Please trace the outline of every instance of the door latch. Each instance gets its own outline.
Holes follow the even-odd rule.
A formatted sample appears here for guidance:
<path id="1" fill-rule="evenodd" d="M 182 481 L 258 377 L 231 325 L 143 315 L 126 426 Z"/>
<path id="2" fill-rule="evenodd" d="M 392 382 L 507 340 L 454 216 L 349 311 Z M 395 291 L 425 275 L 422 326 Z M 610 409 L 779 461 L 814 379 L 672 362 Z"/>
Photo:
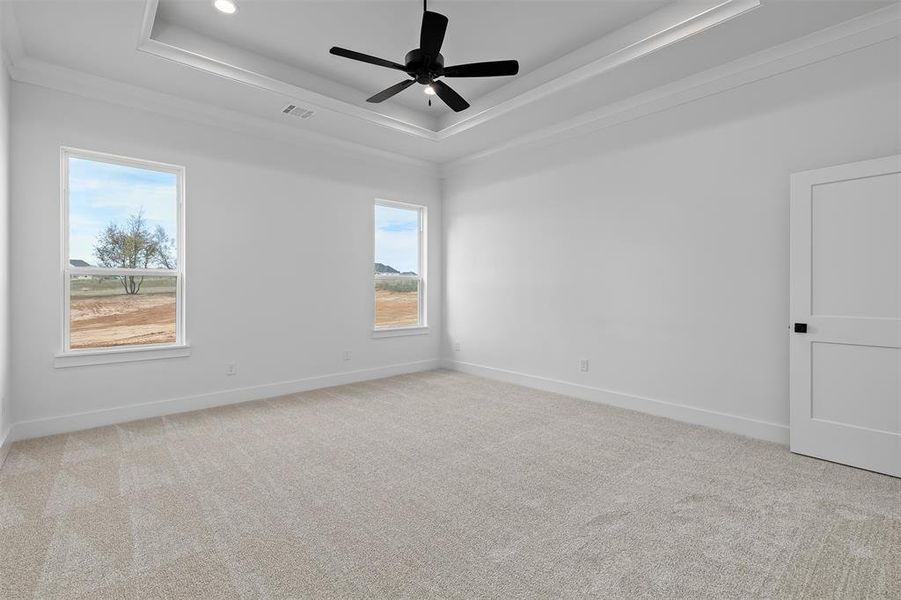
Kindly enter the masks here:
<path id="1" fill-rule="evenodd" d="M 794 323 L 794 332 L 797 333 L 807 333 L 808 329 L 808 327 L 806 323 Z"/>

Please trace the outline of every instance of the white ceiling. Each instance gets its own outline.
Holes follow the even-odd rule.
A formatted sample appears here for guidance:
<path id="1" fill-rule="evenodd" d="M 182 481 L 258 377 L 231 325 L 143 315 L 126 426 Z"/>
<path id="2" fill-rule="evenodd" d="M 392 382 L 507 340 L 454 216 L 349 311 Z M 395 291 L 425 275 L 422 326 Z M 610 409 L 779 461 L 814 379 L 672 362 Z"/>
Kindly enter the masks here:
<path id="1" fill-rule="evenodd" d="M 424 106 L 424 95 L 412 87 L 394 100 L 376 105 L 365 103 L 365 97 L 400 80 L 392 71 L 328 55 L 329 46 L 340 45 L 400 62 L 405 52 L 416 45 L 422 5 L 417 1 L 328 1 L 240 0 L 240 11 L 230 18 L 214 11 L 209 0 L 159 0 L 150 0 L 16 0 L 12 12 L 22 43 L 19 52 L 12 52 L 13 72 L 37 81 L 65 78 L 74 86 L 138 86 L 183 101 L 246 116 L 248 121 L 305 135 L 323 135 L 414 158 L 443 163 L 493 148 L 647 93 L 681 79 L 896 3 L 886 0 L 762 0 L 761 6 L 719 23 L 686 32 L 678 27 L 686 15 L 702 13 L 724 0 L 651 1 L 433 0 L 428 7 L 451 18 L 444 49 L 448 63 L 513 58 L 521 60 L 521 74 L 504 80 L 454 80 L 453 84 L 474 106 L 466 112 L 455 114 L 434 102 L 431 110 Z M 304 102 L 317 113 L 304 121 L 280 114 L 288 102 Z M 660 31 L 683 33 L 642 53 L 627 54 Z M 755 0 L 727 0 L 726 5 L 746 6 Z M 147 11 L 154 29 L 148 43 Z"/>
<path id="2" fill-rule="evenodd" d="M 223 16 L 209 2 L 194 0 L 160 0 L 157 16 L 158 24 L 179 26 L 215 40 L 266 57 L 358 90 L 357 97 L 347 99 L 359 101 L 406 78 L 402 73 L 333 56 L 327 52 L 332 45 L 345 47 L 403 64 L 405 53 L 418 46 L 423 2 L 416 0 L 334 2 L 330 1 L 274 2 L 241 0 L 239 13 Z M 607 0 L 600 2 L 577 0 L 524 0 L 493 2 L 433 0 L 428 9 L 447 15 L 450 21 L 442 51 L 447 65 L 491 60 L 518 59 L 522 75 L 529 73 L 621 27 L 646 16 L 665 5 L 667 0 Z M 456 79 L 449 83 L 471 102 L 509 82 L 509 78 Z M 428 114 L 443 113 L 451 110 L 439 101 L 429 108 L 424 95 L 417 86 L 389 100 Z"/>

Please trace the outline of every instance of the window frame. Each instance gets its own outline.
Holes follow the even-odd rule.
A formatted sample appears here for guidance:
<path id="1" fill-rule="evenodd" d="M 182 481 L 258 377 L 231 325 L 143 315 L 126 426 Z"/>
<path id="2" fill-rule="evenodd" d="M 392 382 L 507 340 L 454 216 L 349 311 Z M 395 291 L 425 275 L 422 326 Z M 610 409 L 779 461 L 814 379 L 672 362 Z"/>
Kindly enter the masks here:
<path id="1" fill-rule="evenodd" d="M 428 207 L 423 205 L 377 198 L 373 202 L 371 214 L 372 255 L 370 263 L 372 272 L 371 323 L 373 337 L 392 337 L 400 335 L 409 335 L 424 334 L 429 332 L 427 302 L 427 271 L 427 221 Z M 376 241 L 375 212 L 379 206 L 407 210 L 415 210 L 418 215 L 418 257 L 419 267 L 417 276 L 401 275 L 378 275 L 373 271 L 376 260 Z M 390 280 L 407 281 L 414 280 L 419 282 L 417 303 L 418 311 L 418 323 L 414 325 L 376 326 L 376 306 L 375 285 L 378 280 Z"/>
<path id="2" fill-rule="evenodd" d="M 56 355 L 55 366 L 61 367 L 113 362 L 126 362 L 189 355 L 185 332 L 185 170 L 184 166 L 65 146 L 60 147 L 60 212 L 61 340 L 61 352 Z M 70 264 L 69 187 L 69 158 L 74 158 L 169 173 L 176 175 L 176 269 L 145 269 L 86 267 L 77 267 Z M 70 344 L 70 298 L 72 277 L 81 275 L 105 276 L 116 275 L 130 275 L 150 277 L 175 277 L 176 299 L 176 338 L 174 343 L 152 344 L 139 344 L 82 349 L 71 349 Z"/>

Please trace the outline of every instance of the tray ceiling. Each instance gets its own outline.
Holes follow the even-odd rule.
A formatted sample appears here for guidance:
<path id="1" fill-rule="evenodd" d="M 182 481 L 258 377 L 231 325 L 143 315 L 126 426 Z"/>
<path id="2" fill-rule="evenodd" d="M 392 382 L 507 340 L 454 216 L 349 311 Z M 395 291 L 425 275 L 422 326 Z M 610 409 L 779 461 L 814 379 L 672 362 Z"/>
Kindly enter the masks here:
<path id="1" fill-rule="evenodd" d="M 329 94 L 330 87 L 314 80 L 332 81 L 354 90 L 339 100 L 361 104 L 368 96 L 405 78 L 401 73 L 332 56 L 327 52 L 331 46 L 338 45 L 402 63 L 405 53 L 417 47 L 423 4 L 417 0 L 332 2 L 328 1 L 280 2 L 242 1 L 236 15 L 221 15 L 210 3 L 194 0 L 160 0 L 154 28 L 161 31 L 176 26 L 226 45 L 287 65 L 310 75 L 312 91 Z M 518 59 L 522 76 L 528 74 L 597 39 L 646 16 L 668 4 L 665 0 L 613 0 L 600 2 L 577 0 L 528 0 L 493 2 L 433 0 L 428 9 L 446 14 L 450 22 L 442 51 L 447 65 L 489 60 Z M 452 86 L 472 103 L 511 81 L 508 77 L 494 78 L 455 79 Z M 390 101 L 435 119 L 450 111 L 441 101 L 428 106 L 426 97 L 416 85 Z"/>
<path id="2" fill-rule="evenodd" d="M 211 0 L 12 0 L 1 4 L 16 35 L 5 35 L 11 74 L 18 80 L 142 106 L 176 116 L 202 115 L 204 119 L 269 135 L 334 141 L 419 161 L 445 163 L 531 140 L 591 119 L 626 119 L 641 104 L 640 112 L 678 101 L 684 87 L 723 79 L 735 65 L 764 65 L 794 50 L 770 50 L 858 18 L 862 25 L 847 25 L 848 31 L 892 25 L 895 3 L 887 0 L 836 1 L 832 0 L 677 0 L 673 1 L 543 0 L 432 0 L 429 6 L 451 18 L 444 52 L 450 62 L 515 58 L 523 63 L 519 76 L 494 80 L 454 80 L 454 86 L 472 102 L 472 109 L 454 114 L 435 101 L 429 110 L 420 91 L 412 87 L 395 100 L 376 105 L 364 102 L 371 93 L 396 82 L 396 73 L 330 56 L 327 48 L 337 44 L 396 60 L 416 43 L 422 5 L 416 1 L 321 1 L 239 0 L 239 13 L 230 17 L 214 11 Z M 315 113 L 303 120 L 281 113 L 286 104 L 296 104 Z M 873 28 L 873 41 L 885 37 Z"/>

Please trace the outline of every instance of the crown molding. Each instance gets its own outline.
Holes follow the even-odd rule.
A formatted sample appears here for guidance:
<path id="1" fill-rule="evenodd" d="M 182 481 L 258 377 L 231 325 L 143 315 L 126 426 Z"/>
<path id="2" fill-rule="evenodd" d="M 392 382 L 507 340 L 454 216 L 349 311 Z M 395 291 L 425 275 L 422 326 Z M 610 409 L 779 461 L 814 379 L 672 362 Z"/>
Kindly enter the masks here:
<path id="1" fill-rule="evenodd" d="M 384 114 L 325 95 L 240 66 L 168 43 L 152 38 L 159 0 L 146 0 L 137 50 L 179 64 L 186 66 L 246 85 L 275 93 L 295 99 L 300 103 L 319 110 L 329 110 L 360 119 L 407 134 L 434 141 L 438 139 L 435 131 L 404 119 Z"/>
<path id="2" fill-rule="evenodd" d="M 901 6 L 896 4 L 858 17 L 805 36 L 583 114 L 557 124 L 456 159 L 440 163 L 412 157 L 301 129 L 283 127 L 278 122 L 232 110 L 222 109 L 179 97 L 57 66 L 27 56 L 9 3 L 0 2 L 4 57 L 12 80 L 145 110 L 172 117 L 228 129 L 242 133 L 292 143 L 318 143 L 363 157 L 374 157 L 428 169 L 443 177 L 449 177 L 454 171 L 486 158 L 513 150 L 548 145 L 563 139 L 577 137 L 630 121 L 791 70 L 901 36 Z"/>
<path id="3" fill-rule="evenodd" d="M 448 177 L 456 170 L 492 156 L 518 149 L 548 145 L 566 138 L 577 137 L 669 109 L 760 80 L 901 36 L 901 5 L 895 4 L 736 60 L 580 115 L 576 117 L 489 148 L 442 164 L 441 177 Z"/>
<path id="4" fill-rule="evenodd" d="M 15 81 L 39 86 L 98 100 L 144 110 L 173 118 L 226 129 L 240 133 L 288 143 L 308 145 L 314 143 L 334 148 L 361 158 L 376 158 L 426 169 L 437 174 L 437 163 L 392 152 L 341 139 L 328 135 L 291 127 L 260 117 L 241 112 L 212 106 L 184 98 L 70 69 L 28 57 L 14 61 L 9 70 L 11 78 Z"/>
<path id="5" fill-rule="evenodd" d="M 634 33 L 637 41 L 622 41 L 617 39 L 618 44 L 604 49 L 600 57 L 550 80 L 535 86 L 509 99 L 490 105 L 479 112 L 465 116 L 440 130 L 439 135 L 443 139 L 470 129 L 495 118 L 582 83 L 590 79 L 658 51 L 760 7 L 760 0 L 728 0 L 698 11 L 697 4 L 689 13 L 685 5 L 679 6 L 664 19 L 652 15 L 599 40 L 590 46 L 606 46 L 605 42 L 608 37 L 624 38 Z M 648 26 L 653 27 L 648 34 Z"/>
<path id="6" fill-rule="evenodd" d="M 511 97 L 504 97 L 504 88 L 495 91 L 476 103 L 476 110 L 464 115 L 447 117 L 454 120 L 432 129 L 413 122 L 340 100 L 215 57 L 153 38 L 159 0 L 146 0 L 137 50 L 239 83 L 293 98 L 315 110 L 328 110 L 379 125 L 409 135 L 434 142 L 439 142 L 566 89 L 683 40 L 759 7 L 761 0 L 735 0 L 679 1 L 602 38 L 586 47 L 545 65 L 536 71 L 518 78 L 517 87 L 531 81 L 533 85 Z M 546 74 L 555 70 L 562 72 L 545 81 Z M 571 65 L 574 55 L 581 59 L 581 64 Z"/>

